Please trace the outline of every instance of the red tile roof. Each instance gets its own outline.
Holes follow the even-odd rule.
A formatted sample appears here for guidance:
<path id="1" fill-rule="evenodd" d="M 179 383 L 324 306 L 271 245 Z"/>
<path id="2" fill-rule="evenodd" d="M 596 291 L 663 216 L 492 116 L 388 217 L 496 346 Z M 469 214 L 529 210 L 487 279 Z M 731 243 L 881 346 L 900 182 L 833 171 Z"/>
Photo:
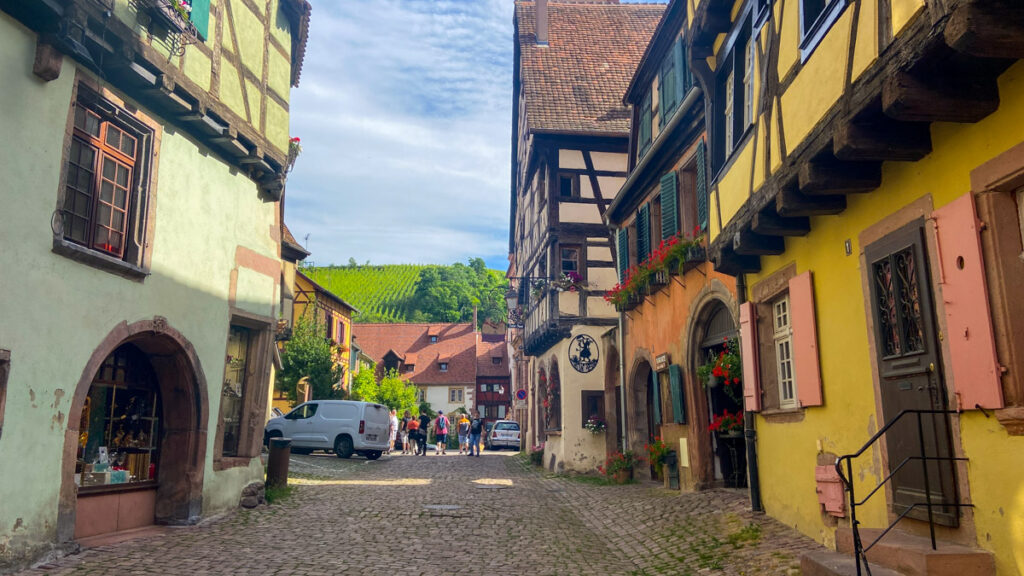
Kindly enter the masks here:
<path id="1" fill-rule="evenodd" d="M 402 372 L 402 377 L 420 385 L 473 385 L 476 381 L 477 358 L 476 350 L 477 334 L 470 323 L 436 324 L 418 323 L 398 324 L 354 324 L 353 333 L 358 339 L 360 347 L 372 357 L 382 359 L 391 350 L 405 358 L 405 364 L 415 364 L 412 372 Z M 437 343 L 431 343 L 428 333 L 431 328 L 436 328 L 438 339 Z M 449 364 L 447 372 L 440 371 L 439 362 L 443 359 Z"/>
<path id="2" fill-rule="evenodd" d="M 537 46 L 535 1 L 516 1 L 515 22 L 520 53 L 520 77 L 526 101 L 526 121 L 528 131 L 612 134 L 628 135 L 630 126 L 630 110 L 622 104 L 622 98 L 665 8 L 665 4 L 619 4 L 615 2 L 568 2 L 552 0 L 548 3 L 548 46 Z"/>
<path id="3" fill-rule="evenodd" d="M 497 339 L 492 336 L 488 338 L 481 338 L 477 345 L 477 376 L 492 377 L 510 377 L 510 371 L 506 343 L 504 337 Z M 495 357 L 501 358 L 501 363 L 496 365 L 491 359 Z"/>

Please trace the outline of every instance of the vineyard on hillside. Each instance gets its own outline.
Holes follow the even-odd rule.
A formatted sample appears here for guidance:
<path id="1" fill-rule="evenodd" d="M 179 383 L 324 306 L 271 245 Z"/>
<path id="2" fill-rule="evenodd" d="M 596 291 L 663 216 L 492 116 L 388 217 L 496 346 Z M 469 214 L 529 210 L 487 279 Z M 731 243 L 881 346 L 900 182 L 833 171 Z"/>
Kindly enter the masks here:
<path id="1" fill-rule="evenodd" d="M 409 320 L 414 308 L 412 300 L 419 282 L 421 271 L 432 266 L 422 265 L 371 265 L 350 267 L 342 266 L 316 267 L 306 268 L 304 272 L 323 287 L 340 297 L 359 310 L 360 314 L 355 318 L 355 322 L 405 322 Z"/>

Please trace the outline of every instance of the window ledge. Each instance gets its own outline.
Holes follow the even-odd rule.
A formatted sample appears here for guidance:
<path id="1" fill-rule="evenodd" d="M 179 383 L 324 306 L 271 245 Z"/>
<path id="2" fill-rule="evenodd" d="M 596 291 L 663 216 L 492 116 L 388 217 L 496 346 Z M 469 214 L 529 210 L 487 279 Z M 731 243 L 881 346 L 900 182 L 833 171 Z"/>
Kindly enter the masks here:
<path id="1" fill-rule="evenodd" d="M 141 282 L 150 275 L 149 271 L 132 264 L 70 242 L 56 235 L 53 239 L 52 252 L 92 267 L 132 280 Z"/>
<path id="2" fill-rule="evenodd" d="M 775 408 L 762 410 L 760 413 L 766 422 L 776 424 L 801 422 L 804 418 L 804 410 L 801 408 Z"/>
<path id="3" fill-rule="evenodd" d="M 218 458 L 215 458 L 213 465 L 214 471 L 221 471 L 236 468 L 249 466 L 254 457 L 222 457 Z"/>

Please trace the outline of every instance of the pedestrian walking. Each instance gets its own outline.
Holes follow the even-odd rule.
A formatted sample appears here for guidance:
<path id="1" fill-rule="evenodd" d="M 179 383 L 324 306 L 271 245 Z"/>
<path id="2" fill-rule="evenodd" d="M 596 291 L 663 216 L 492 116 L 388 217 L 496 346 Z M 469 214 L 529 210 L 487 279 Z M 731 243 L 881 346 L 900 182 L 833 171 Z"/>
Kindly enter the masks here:
<path id="1" fill-rule="evenodd" d="M 412 452 L 410 445 L 410 438 L 408 425 L 412 420 L 412 418 L 409 410 L 406 410 L 400 423 L 400 437 L 403 445 L 402 450 L 402 454 L 411 454 Z"/>
<path id="2" fill-rule="evenodd" d="M 480 456 L 480 441 L 484 425 L 484 421 L 479 415 L 479 411 L 475 410 L 473 412 L 473 418 L 470 424 L 469 451 L 467 455 L 472 456 L 474 455 L 478 457 Z"/>
<path id="3" fill-rule="evenodd" d="M 415 455 L 419 449 L 421 444 L 420 437 L 420 421 L 412 417 L 407 424 L 408 438 L 411 445 L 409 453 Z"/>
<path id="4" fill-rule="evenodd" d="M 449 420 L 440 409 L 434 425 L 436 441 L 435 455 L 442 455 L 446 454 L 447 437 L 449 424 Z"/>
<path id="5" fill-rule="evenodd" d="M 419 420 L 419 430 L 418 443 L 419 455 L 424 456 L 426 455 L 428 434 L 432 419 L 425 413 L 421 413 Z"/>
<path id="6" fill-rule="evenodd" d="M 397 412 L 394 408 L 390 410 L 389 431 L 389 442 L 386 453 L 390 455 L 394 447 L 398 432 L 399 424 L 397 416 Z"/>
<path id="7" fill-rule="evenodd" d="M 460 449 L 459 454 L 467 453 L 469 449 L 469 443 L 470 421 L 465 413 L 462 413 L 458 421 L 457 430 Z"/>

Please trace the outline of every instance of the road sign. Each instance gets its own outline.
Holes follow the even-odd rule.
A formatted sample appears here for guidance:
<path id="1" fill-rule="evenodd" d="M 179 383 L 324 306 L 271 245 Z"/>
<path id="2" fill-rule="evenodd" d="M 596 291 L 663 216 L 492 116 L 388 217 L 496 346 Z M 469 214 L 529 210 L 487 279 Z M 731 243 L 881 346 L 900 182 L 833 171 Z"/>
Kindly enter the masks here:
<path id="1" fill-rule="evenodd" d="M 527 396 L 527 391 L 524 389 L 520 389 L 516 391 L 516 399 L 522 401 L 526 400 Z"/>

